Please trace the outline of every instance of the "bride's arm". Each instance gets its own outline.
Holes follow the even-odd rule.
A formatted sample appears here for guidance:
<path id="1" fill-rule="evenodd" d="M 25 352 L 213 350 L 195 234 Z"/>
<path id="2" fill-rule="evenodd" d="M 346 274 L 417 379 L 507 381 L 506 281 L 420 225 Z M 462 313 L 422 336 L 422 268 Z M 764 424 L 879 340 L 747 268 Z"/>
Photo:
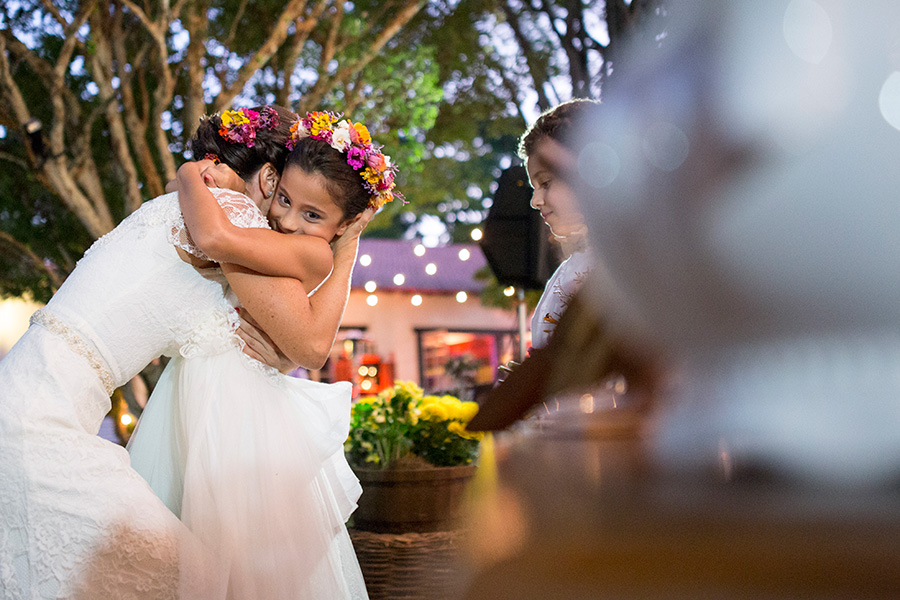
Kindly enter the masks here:
<path id="1" fill-rule="evenodd" d="M 255 228 L 242 228 L 232 224 L 201 177 L 201 168 L 198 163 L 188 162 L 179 168 L 177 178 L 182 213 L 194 244 L 215 262 L 240 265 L 262 274 L 295 278 L 312 288 L 328 276 L 332 264 L 332 251 L 327 241 L 314 236 L 281 234 L 267 229 Z"/>
<path id="2" fill-rule="evenodd" d="M 334 272 L 312 297 L 307 297 L 307 289 L 295 279 L 265 276 L 238 265 L 223 264 L 222 268 L 230 285 L 243 306 L 256 320 L 288 358 L 305 368 L 318 369 L 322 367 L 329 355 L 337 333 L 349 295 L 351 275 L 356 258 L 359 236 L 374 213 L 370 208 L 334 243 Z"/>

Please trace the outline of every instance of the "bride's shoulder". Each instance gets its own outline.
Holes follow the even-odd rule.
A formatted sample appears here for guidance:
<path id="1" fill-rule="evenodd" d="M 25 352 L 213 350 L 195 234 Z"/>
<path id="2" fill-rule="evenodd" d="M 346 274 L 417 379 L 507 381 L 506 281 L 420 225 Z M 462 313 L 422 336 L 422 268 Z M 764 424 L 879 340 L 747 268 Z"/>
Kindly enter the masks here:
<path id="1" fill-rule="evenodd" d="M 228 189 L 220 188 L 210 188 L 213 195 L 232 223 L 240 227 L 255 227 L 268 228 L 268 221 L 254 201 L 245 194 Z"/>

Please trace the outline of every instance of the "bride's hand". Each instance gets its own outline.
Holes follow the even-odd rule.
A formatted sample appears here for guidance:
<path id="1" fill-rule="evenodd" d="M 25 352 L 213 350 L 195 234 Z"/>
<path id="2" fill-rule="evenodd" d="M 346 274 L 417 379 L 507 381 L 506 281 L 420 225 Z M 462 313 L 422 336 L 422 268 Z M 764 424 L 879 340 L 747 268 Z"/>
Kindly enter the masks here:
<path id="1" fill-rule="evenodd" d="M 236 332 L 245 343 L 243 352 L 249 356 L 278 370 L 282 373 L 286 373 L 299 366 L 289 359 L 274 342 L 261 328 L 252 316 L 244 308 L 237 308 L 242 321 Z"/>

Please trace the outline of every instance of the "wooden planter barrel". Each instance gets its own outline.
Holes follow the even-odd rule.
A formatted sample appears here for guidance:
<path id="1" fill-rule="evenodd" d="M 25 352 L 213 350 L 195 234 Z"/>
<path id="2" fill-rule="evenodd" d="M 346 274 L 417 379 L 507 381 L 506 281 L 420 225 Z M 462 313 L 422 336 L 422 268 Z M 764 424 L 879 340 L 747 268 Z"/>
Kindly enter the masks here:
<path id="1" fill-rule="evenodd" d="M 475 473 L 475 464 L 452 467 L 438 467 L 422 469 L 377 469 L 353 468 L 363 488 L 358 508 L 353 515 L 353 527 L 360 530 L 382 533 L 428 532 L 452 530 L 457 526 L 467 485 Z"/>

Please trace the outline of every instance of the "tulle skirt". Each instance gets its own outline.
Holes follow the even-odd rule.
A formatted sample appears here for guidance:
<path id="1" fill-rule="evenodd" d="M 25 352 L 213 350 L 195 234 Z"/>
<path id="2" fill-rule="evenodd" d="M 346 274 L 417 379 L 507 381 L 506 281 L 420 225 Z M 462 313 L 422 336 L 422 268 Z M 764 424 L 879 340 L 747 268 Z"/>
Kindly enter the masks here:
<path id="1" fill-rule="evenodd" d="M 286 377 L 254 361 L 235 349 L 213 356 L 172 359 L 153 392 L 129 445 L 132 465 L 205 546 L 210 558 L 205 567 L 213 582 L 206 597 L 248 600 L 366 598 L 365 586 L 345 525 L 362 490 L 343 455 L 343 443 L 349 433 L 350 383 L 324 384 Z"/>

